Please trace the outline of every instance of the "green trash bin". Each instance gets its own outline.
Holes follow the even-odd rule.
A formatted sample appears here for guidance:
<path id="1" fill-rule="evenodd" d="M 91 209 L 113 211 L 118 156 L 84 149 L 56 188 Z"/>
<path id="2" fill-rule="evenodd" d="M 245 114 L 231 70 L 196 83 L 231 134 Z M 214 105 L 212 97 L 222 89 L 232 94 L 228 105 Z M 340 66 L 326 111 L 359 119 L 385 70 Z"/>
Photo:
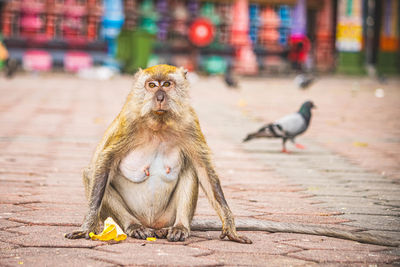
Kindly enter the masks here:
<path id="1" fill-rule="evenodd" d="M 117 53 L 116 58 L 121 62 L 123 66 L 123 70 L 128 73 L 132 73 L 136 72 L 140 68 L 146 68 L 153 49 L 153 44 L 155 40 L 155 35 L 151 34 L 146 31 L 142 29 L 132 30 L 123 29 L 120 34 L 117 40 Z"/>

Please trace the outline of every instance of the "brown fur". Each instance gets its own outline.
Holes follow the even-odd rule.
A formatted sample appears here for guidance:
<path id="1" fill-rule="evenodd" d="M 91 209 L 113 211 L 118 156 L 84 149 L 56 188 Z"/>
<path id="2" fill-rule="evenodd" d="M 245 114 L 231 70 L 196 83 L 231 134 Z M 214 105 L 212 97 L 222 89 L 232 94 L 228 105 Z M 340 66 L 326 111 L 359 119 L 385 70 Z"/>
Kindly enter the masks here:
<path id="1" fill-rule="evenodd" d="M 112 216 L 130 236 L 144 238 L 149 235 L 156 235 L 164 237 L 171 241 L 185 240 L 190 232 L 190 224 L 193 217 L 197 201 L 199 182 L 222 221 L 222 237 L 226 236 L 232 240 L 244 243 L 252 243 L 248 238 L 239 236 L 236 232 L 233 216 L 224 197 L 218 177 L 211 162 L 210 150 L 201 131 L 197 116 L 185 98 L 187 94 L 187 85 L 180 86 L 179 78 L 186 80 L 184 71 L 171 66 L 163 65 L 141 71 L 135 77 L 135 83 L 143 76 L 146 83 L 150 78 L 159 81 L 171 79 L 177 84 L 174 92 L 167 94 L 169 98 L 169 105 L 179 108 L 179 113 L 172 109 L 163 114 L 152 112 L 143 113 L 143 108 L 146 104 L 144 100 L 137 98 L 137 94 L 141 93 L 140 88 L 133 89 L 129 95 L 123 109 L 107 130 L 103 138 L 97 147 L 90 165 L 84 172 L 84 183 L 89 203 L 89 210 L 80 230 L 66 235 L 67 238 L 73 238 L 88 237 L 89 232 L 97 230 L 101 220 L 108 216 Z M 179 176 L 179 180 L 173 194 L 165 197 L 171 198 L 167 201 L 176 203 L 165 210 L 163 215 L 151 226 L 155 229 L 150 229 L 131 212 L 117 191 L 114 185 L 114 179 L 121 179 L 119 168 L 122 159 L 129 153 L 155 139 L 165 142 L 173 141 L 180 149 L 183 163 Z M 182 73 L 175 80 L 171 73 Z M 139 194 L 142 192 L 132 192 L 132 194 Z M 168 104 L 163 103 L 167 108 Z"/>

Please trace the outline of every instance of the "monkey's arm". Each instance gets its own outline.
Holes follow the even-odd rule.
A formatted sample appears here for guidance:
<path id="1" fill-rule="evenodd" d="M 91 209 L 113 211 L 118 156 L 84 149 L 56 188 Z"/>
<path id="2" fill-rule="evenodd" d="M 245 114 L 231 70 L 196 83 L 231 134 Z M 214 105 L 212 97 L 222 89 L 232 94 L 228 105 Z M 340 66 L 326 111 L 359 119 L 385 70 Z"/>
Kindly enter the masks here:
<path id="1" fill-rule="evenodd" d="M 99 222 L 99 215 L 102 202 L 106 188 L 109 182 L 109 175 L 111 166 L 113 162 L 114 156 L 120 149 L 124 142 L 123 143 L 124 138 L 121 138 L 122 132 L 120 128 L 120 123 L 118 119 L 116 119 L 107 130 L 102 140 L 96 149 L 90 167 L 89 166 L 90 171 L 86 173 L 87 177 L 84 177 L 84 181 L 87 193 L 89 205 L 89 208 L 80 230 L 66 234 L 65 237 L 70 239 L 85 238 L 89 238 L 89 233 L 96 230 Z"/>
<path id="2" fill-rule="evenodd" d="M 197 119 L 196 121 L 196 139 L 197 149 L 196 147 L 197 154 L 193 162 L 200 184 L 208 199 L 220 218 L 222 223 L 222 233 L 219 237 L 222 239 L 226 237 L 233 241 L 250 244 L 251 240 L 244 236 L 239 236 L 237 233 L 233 215 L 227 203 L 222 190 L 218 176 L 211 161 L 210 150 L 201 131 Z"/>
<path id="3" fill-rule="evenodd" d="M 251 240 L 244 236 L 239 236 L 236 231 L 236 228 L 233 215 L 226 201 L 221 187 L 220 182 L 216 173 L 212 166 L 208 165 L 201 165 L 195 164 L 195 166 L 200 184 L 211 204 L 213 206 L 221 220 L 222 224 L 222 233 L 219 237 L 222 239 L 227 236 L 230 240 L 242 243 L 246 243 L 251 244 Z"/>

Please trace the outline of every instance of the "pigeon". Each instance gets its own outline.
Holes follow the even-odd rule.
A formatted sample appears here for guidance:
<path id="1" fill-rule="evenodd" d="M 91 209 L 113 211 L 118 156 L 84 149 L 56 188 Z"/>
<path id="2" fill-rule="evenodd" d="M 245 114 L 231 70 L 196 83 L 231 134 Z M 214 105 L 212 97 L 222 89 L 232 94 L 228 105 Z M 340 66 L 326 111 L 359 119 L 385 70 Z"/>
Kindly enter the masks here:
<path id="1" fill-rule="evenodd" d="M 378 74 L 377 77 L 378 80 L 380 84 L 386 84 L 387 82 L 387 78 L 386 76 L 382 74 Z"/>
<path id="2" fill-rule="evenodd" d="M 269 123 L 261 128 L 256 132 L 248 134 L 246 138 L 242 142 L 246 142 L 255 138 L 282 138 L 282 153 L 288 153 L 285 144 L 288 139 L 295 144 L 297 148 L 302 149 L 306 148 L 304 146 L 295 142 L 295 138 L 306 131 L 310 123 L 311 117 L 311 109 L 316 107 L 312 101 L 307 101 L 303 103 L 298 112 L 285 116 L 278 120 L 273 123 Z"/>
<path id="3" fill-rule="evenodd" d="M 314 77 L 313 77 L 309 75 L 304 74 L 300 74 L 295 77 L 295 82 L 300 89 L 307 89 L 314 81 Z"/>
<path id="4" fill-rule="evenodd" d="M 224 80 L 227 86 L 232 88 L 236 88 L 238 87 L 238 83 L 237 82 L 232 75 L 232 73 L 230 72 L 226 72 L 224 75 Z"/>
<path id="5" fill-rule="evenodd" d="M 6 77 L 11 79 L 17 70 L 18 66 L 18 61 L 15 59 L 7 59 L 6 62 Z"/>
<path id="6" fill-rule="evenodd" d="M 238 88 L 238 83 L 236 79 L 234 77 L 232 71 L 232 65 L 230 64 L 228 64 L 227 68 L 224 74 L 224 80 L 227 86 L 233 88 Z"/>

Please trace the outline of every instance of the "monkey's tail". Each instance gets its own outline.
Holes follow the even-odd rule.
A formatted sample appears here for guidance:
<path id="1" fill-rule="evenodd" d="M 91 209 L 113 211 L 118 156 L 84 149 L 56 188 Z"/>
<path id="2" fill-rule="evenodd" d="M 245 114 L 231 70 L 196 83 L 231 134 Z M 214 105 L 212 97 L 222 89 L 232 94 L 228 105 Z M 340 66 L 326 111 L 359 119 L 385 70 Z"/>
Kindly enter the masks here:
<path id="1" fill-rule="evenodd" d="M 332 237 L 343 239 L 356 241 L 362 243 L 394 247 L 400 246 L 399 242 L 382 237 L 373 235 L 366 233 L 359 233 L 347 231 L 336 228 L 321 226 L 298 224 L 275 222 L 246 218 L 247 219 L 236 218 L 235 221 L 237 230 L 242 231 L 260 231 L 288 233 L 308 234 L 313 235 Z M 222 225 L 221 225 L 220 221 L 212 219 L 204 219 L 198 220 L 194 219 L 191 225 L 191 230 L 206 231 L 221 230 Z"/>

